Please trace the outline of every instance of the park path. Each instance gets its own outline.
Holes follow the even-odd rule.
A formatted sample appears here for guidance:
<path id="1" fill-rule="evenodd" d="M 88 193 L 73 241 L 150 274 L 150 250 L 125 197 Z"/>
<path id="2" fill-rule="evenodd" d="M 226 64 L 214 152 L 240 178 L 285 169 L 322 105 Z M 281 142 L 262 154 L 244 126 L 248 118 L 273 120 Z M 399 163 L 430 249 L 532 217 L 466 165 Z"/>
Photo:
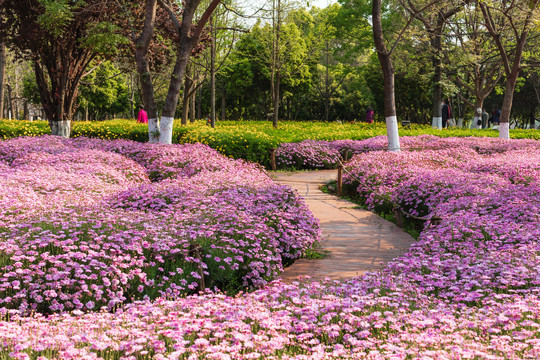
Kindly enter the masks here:
<path id="1" fill-rule="evenodd" d="M 366 210 L 355 208 L 355 204 L 331 195 L 322 192 L 318 187 L 323 183 L 337 177 L 337 170 L 323 170 L 318 171 L 287 173 L 274 173 L 273 177 L 280 183 L 295 188 L 304 199 L 310 209 L 319 220 L 323 236 L 321 242 L 321 248 L 329 252 L 329 256 L 323 259 L 300 259 L 285 269 L 281 276 L 282 280 L 287 283 L 297 280 L 302 276 L 309 276 L 314 280 L 321 280 L 327 277 L 336 280 L 354 277 L 362 274 L 367 271 L 379 268 L 398 256 L 412 244 L 413 238 L 395 225 Z"/>

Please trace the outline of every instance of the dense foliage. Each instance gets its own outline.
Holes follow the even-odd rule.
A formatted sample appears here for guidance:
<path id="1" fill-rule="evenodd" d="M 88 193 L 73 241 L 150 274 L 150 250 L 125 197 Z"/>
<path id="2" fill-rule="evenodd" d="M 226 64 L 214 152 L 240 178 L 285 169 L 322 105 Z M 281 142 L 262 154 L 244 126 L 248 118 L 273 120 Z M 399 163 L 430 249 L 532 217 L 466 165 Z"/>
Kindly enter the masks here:
<path id="1" fill-rule="evenodd" d="M 181 359 L 197 358 L 234 359 L 308 359 L 471 358 L 494 359 L 538 358 L 540 354 L 538 339 L 540 308 L 537 255 L 540 236 L 540 146 L 537 140 L 502 140 L 485 138 L 445 139 L 426 136 L 404 140 L 408 150 L 400 153 L 383 152 L 385 138 L 363 140 L 359 146 L 373 151 L 355 156 L 346 167 L 355 176 L 347 179 L 371 207 L 391 200 L 420 215 L 439 214 L 442 218 L 442 224 L 426 226 L 419 238 L 406 253 L 390 262 L 386 268 L 343 283 L 337 282 L 287 285 L 277 282 L 255 292 L 236 297 L 215 293 L 202 294 L 181 299 L 136 302 L 115 312 L 77 312 L 47 318 L 39 316 L 25 317 L 12 313 L 5 313 L 5 320 L 0 323 L 2 356 L 22 359 L 41 356 L 66 359 L 128 358 Z"/>
<path id="2" fill-rule="evenodd" d="M 226 158 L 205 145 L 155 146 L 122 140 L 111 141 L 82 138 L 69 140 L 46 136 L 35 138 L 19 138 L 0 142 L 0 204 L 3 210 L 0 216 L 0 308 L 18 309 L 24 312 L 34 310 L 44 313 L 72 310 L 112 309 L 123 303 L 160 296 L 169 297 L 192 293 L 204 285 L 208 288 L 234 292 L 260 287 L 277 277 L 285 265 L 300 257 L 318 237 L 317 222 L 297 195 L 289 188 L 277 185 L 254 164 Z"/>
<path id="3" fill-rule="evenodd" d="M 201 119 L 211 114 L 212 104 L 217 108 L 217 117 L 222 120 L 267 119 L 273 112 L 272 90 L 276 71 L 280 74 L 279 119 L 288 120 L 363 121 L 368 107 L 375 108 L 375 118 L 382 121 L 384 93 L 381 70 L 374 48 L 371 24 L 371 2 L 366 0 L 343 0 L 322 9 L 287 0 L 282 0 L 279 8 L 266 4 L 254 15 L 260 18 L 246 25 L 239 15 L 242 11 L 240 4 L 228 2 L 214 13 L 212 35 L 205 39 L 215 45 L 203 44 L 190 61 L 184 81 L 182 108 L 177 110 L 176 118 L 191 112 L 190 119 Z M 383 2 L 383 29 L 394 52 L 396 106 L 398 119 L 426 124 L 432 122 L 434 93 L 441 89 L 443 98 L 449 99 L 456 119 L 471 120 L 477 107 L 483 107 L 492 112 L 492 106 L 502 107 L 504 93 L 514 93 L 511 121 L 521 127 L 526 127 L 540 117 L 538 91 L 540 80 L 536 65 L 538 54 L 538 27 L 533 27 L 524 48 L 523 62 L 515 91 L 505 90 L 504 66 L 498 48 L 486 29 L 486 22 L 478 5 L 464 1 L 439 1 L 428 6 L 423 0 Z M 89 114 L 91 120 L 119 117 L 133 117 L 133 110 L 142 100 L 142 87 L 138 82 L 133 53 L 128 58 L 112 56 L 121 40 L 119 34 L 130 37 L 141 29 L 144 10 L 140 3 L 126 2 L 119 14 L 116 2 L 108 2 L 108 10 L 114 13 L 115 27 L 105 22 L 96 28 L 91 40 L 81 35 L 79 43 L 108 51 L 109 55 L 91 63 L 88 73 L 81 80 L 81 87 L 74 102 L 79 120 Z M 151 43 L 150 70 L 158 111 L 163 110 L 174 59 L 174 39 L 165 9 L 160 4 L 157 11 L 156 35 Z M 31 63 L 12 62 L 14 56 L 21 57 L 21 51 L 8 48 L 7 81 L 12 86 L 5 96 L 13 117 L 21 118 L 23 103 L 39 98 L 35 76 L 28 76 Z M 500 19 L 494 22 L 522 28 L 529 6 L 521 6 L 524 2 L 490 2 L 490 13 Z M 49 5 L 50 1 L 36 0 L 31 3 L 48 4 L 45 20 L 53 25 L 70 20 L 69 12 L 87 3 Z M 513 50 L 517 41 L 514 31 L 509 27 L 500 30 L 500 36 Z M 440 75 L 435 76 L 434 59 L 444 63 Z M 42 35 L 31 22 L 27 22 L 31 36 Z M 424 9 L 415 19 L 410 19 L 413 8 Z M 19 20 L 7 13 L 10 24 Z M 533 20 L 538 17 L 539 9 L 531 13 Z M 503 11 L 507 5 L 513 8 L 511 12 Z M 30 39 L 25 34 L 20 40 L 26 42 Z M 435 49 L 433 43 L 437 37 L 439 45 Z M 211 78 L 217 79 L 212 87 Z M 503 16 L 510 16 L 510 23 Z"/>

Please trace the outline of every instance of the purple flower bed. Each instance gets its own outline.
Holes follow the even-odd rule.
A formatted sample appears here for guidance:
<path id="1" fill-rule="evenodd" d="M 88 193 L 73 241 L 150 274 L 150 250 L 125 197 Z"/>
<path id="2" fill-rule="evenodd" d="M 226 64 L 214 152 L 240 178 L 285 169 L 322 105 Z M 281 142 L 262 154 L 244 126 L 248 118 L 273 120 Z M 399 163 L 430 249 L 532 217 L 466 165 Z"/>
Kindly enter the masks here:
<path id="1" fill-rule="evenodd" d="M 0 216 L 0 307 L 46 313 L 72 310 L 113 309 L 124 303 L 161 296 L 170 297 L 192 293 L 200 288 L 202 276 L 208 288 L 235 291 L 260 287 L 278 276 L 284 265 L 301 256 L 319 236 L 318 224 L 305 205 L 290 188 L 276 185 L 253 164 L 226 158 L 204 145 L 160 146 L 124 141 L 109 141 L 85 139 L 65 140 L 53 137 L 22 139 L 0 142 L 0 201 L 4 210 Z"/>
<path id="2" fill-rule="evenodd" d="M 351 159 L 353 155 L 376 151 L 386 151 L 388 147 L 387 136 L 378 136 L 364 140 L 344 140 L 324 141 L 306 140 L 296 143 L 284 143 L 279 145 L 276 151 L 276 165 L 281 168 L 306 169 L 332 169 L 338 166 L 340 160 Z M 480 154 L 503 153 L 507 151 L 538 147 L 538 141 L 526 139 L 513 142 L 507 142 L 501 139 L 491 138 L 479 142 L 476 138 L 442 138 L 431 135 L 401 137 L 400 141 L 402 150 L 428 150 L 473 151 Z"/>
<path id="3" fill-rule="evenodd" d="M 421 216 L 440 215 L 441 225 L 425 227 L 419 238 L 406 253 L 390 262 L 386 268 L 345 282 L 269 284 L 258 290 L 233 297 L 217 292 L 174 299 L 141 300 L 119 307 L 116 311 L 86 312 L 76 310 L 68 314 L 22 316 L 15 311 L 3 311 L 5 321 L 0 321 L 0 355 L 11 358 L 104 359 L 414 359 L 533 359 L 540 358 L 540 160 L 540 142 L 528 141 L 503 141 L 495 139 L 432 139 L 422 137 L 411 142 L 410 150 L 397 153 L 374 151 L 357 155 L 347 165 L 353 176 L 344 177 L 371 209 L 396 204 Z M 174 214 L 181 222 L 190 207 L 182 198 L 191 191 L 209 192 L 207 185 L 196 185 L 193 190 L 184 186 L 185 178 L 174 176 L 155 187 L 145 184 L 107 195 L 104 201 L 111 211 L 123 211 L 118 221 L 128 223 L 130 213 L 135 217 L 153 213 Z M 254 217 L 271 210 L 275 204 L 272 191 L 241 196 L 237 187 L 227 187 L 223 177 L 218 183 L 224 188 L 220 208 L 234 206 L 238 213 L 248 212 Z M 376 148 L 383 139 L 365 140 L 365 146 Z M 270 221 L 265 226 L 289 234 L 287 227 L 280 228 Z M 165 232 L 160 242 L 165 248 L 171 240 Z M 150 237 L 161 237 L 160 229 L 152 229 Z M 192 231 L 205 224 L 214 224 L 203 220 Z M 302 222 L 303 215 L 289 222 Z M 235 218 L 234 228 L 243 229 Z M 10 224 L 9 231 L 16 231 L 16 225 Z M 233 228 L 224 228 L 225 233 L 233 232 Z"/>
<path id="4" fill-rule="evenodd" d="M 435 214 L 442 218 L 442 225 L 436 226 L 427 224 L 419 239 L 401 261 L 394 262 L 385 270 L 417 285 L 441 299 L 466 306 L 482 306 L 486 300 L 498 297 L 511 297 L 515 294 L 536 294 L 540 289 L 540 261 L 536 255 L 539 249 L 540 231 L 540 142 L 518 140 L 506 142 L 490 139 L 467 139 L 461 147 L 456 146 L 456 139 L 449 138 L 427 146 L 427 150 L 417 149 L 400 153 L 374 152 L 355 156 L 348 165 L 348 173 L 344 176 L 346 184 L 356 187 L 359 196 L 369 208 L 388 212 L 395 204 L 414 216 L 430 217 Z"/>

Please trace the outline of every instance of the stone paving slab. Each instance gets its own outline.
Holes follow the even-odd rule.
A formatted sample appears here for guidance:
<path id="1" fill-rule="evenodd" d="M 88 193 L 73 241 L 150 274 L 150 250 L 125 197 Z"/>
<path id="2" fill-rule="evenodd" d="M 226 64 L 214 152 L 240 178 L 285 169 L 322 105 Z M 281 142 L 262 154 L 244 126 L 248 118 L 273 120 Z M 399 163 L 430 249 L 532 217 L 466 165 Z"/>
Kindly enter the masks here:
<path id="1" fill-rule="evenodd" d="M 349 278 L 361 275 L 367 271 L 379 268 L 405 251 L 414 241 L 412 237 L 394 224 L 368 211 L 355 208 L 355 204 L 320 191 L 319 186 L 329 180 L 337 178 L 337 170 L 323 170 L 318 171 L 287 173 L 273 173 L 273 177 L 280 183 L 297 189 L 315 216 L 319 219 L 323 235 L 321 242 L 322 249 L 330 252 L 326 258 L 309 260 L 305 259 L 298 260 L 292 265 L 286 268 L 281 277 L 284 282 L 289 283 L 298 279 L 302 276 L 310 276 L 312 280 L 322 280 L 328 278 L 335 280 Z"/>

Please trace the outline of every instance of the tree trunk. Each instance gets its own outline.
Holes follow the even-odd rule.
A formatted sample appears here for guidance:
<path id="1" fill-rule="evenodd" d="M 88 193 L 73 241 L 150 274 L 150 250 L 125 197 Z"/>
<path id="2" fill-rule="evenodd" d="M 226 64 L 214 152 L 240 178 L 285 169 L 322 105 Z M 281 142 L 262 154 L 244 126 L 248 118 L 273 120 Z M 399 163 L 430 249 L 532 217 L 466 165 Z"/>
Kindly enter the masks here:
<path id="1" fill-rule="evenodd" d="M 506 139 L 510 139 L 509 128 L 510 117 L 514 95 L 515 87 L 519 73 L 519 71 L 513 71 L 510 77 L 506 80 L 505 92 L 502 105 L 501 112 L 499 127 L 499 138 Z"/>
<path id="2" fill-rule="evenodd" d="M 10 84 L 7 84 L 6 87 L 7 87 L 8 101 L 8 117 L 10 121 L 14 115 L 13 106 L 12 89 Z"/>
<path id="3" fill-rule="evenodd" d="M 188 125 L 189 103 L 189 94 L 191 91 L 193 83 L 191 76 L 190 66 L 189 65 L 185 67 L 184 86 L 182 97 L 182 110 L 181 125 Z"/>
<path id="4" fill-rule="evenodd" d="M 180 44 L 174 69 L 172 74 L 170 83 L 163 110 L 163 113 L 160 126 L 160 133 L 159 142 L 165 144 L 172 144 L 172 131 L 174 119 L 174 116 L 178 102 L 181 85 L 189 59 L 190 53 L 192 48 L 189 44 L 183 43 L 185 44 Z M 187 117 L 182 116 L 182 125 L 187 125 Z M 185 87 L 184 91 L 188 93 L 190 89 Z M 186 104 L 186 110 L 189 105 Z"/>
<path id="5" fill-rule="evenodd" d="M 221 104 L 221 119 L 222 121 L 226 119 L 226 88 L 224 84 L 222 89 Z"/>
<path id="6" fill-rule="evenodd" d="M 0 119 L 2 119 L 4 115 L 4 99 L 5 79 L 6 56 L 6 51 L 5 44 L 3 40 L 4 39 L 0 39 Z"/>
<path id="7" fill-rule="evenodd" d="M 287 115 L 286 117 L 290 122 L 291 118 L 291 99 L 290 96 L 287 100 Z"/>
<path id="8" fill-rule="evenodd" d="M 198 119 L 202 119 L 203 118 L 202 113 L 202 94 L 201 87 L 199 87 L 197 91 L 197 117 Z"/>
<path id="9" fill-rule="evenodd" d="M 281 20 L 281 0 L 277 0 L 277 8 L 273 9 L 276 13 L 277 18 L 276 23 L 275 37 L 274 42 L 275 41 L 273 59 L 274 57 L 274 64 L 272 84 L 273 98 L 273 127 L 276 128 L 278 127 L 279 112 L 280 100 L 280 67 L 281 67 L 280 60 L 280 42 Z"/>
<path id="10" fill-rule="evenodd" d="M 134 85 L 133 76 L 131 72 L 129 76 L 130 78 L 130 103 L 131 107 L 130 110 L 131 119 L 136 119 L 135 116 L 134 94 Z"/>
<path id="11" fill-rule="evenodd" d="M 24 120 L 29 120 L 29 103 L 26 99 L 24 102 L 24 111 L 23 116 Z"/>
<path id="12" fill-rule="evenodd" d="M 157 109 L 151 75 L 148 54 L 148 48 L 153 35 L 154 29 L 157 5 L 157 0 L 146 0 L 145 16 L 143 29 L 140 36 L 135 41 L 135 51 L 137 67 L 141 85 L 143 103 L 148 116 L 149 143 L 157 143 L 159 140 L 159 120 L 157 114 Z"/>
<path id="13" fill-rule="evenodd" d="M 433 115 L 432 126 L 433 128 L 442 129 L 442 88 L 441 84 L 442 78 L 442 48 L 441 35 L 442 29 L 437 28 L 432 35 L 432 46 L 434 53 L 432 57 L 432 61 L 434 69 L 433 86 Z"/>
<path id="14" fill-rule="evenodd" d="M 274 128 L 278 128 L 278 121 L 280 102 L 280 73 L 279 69 L 276 73 L 275 77 L 274 94 L 274 102 L 273 106 L 274 110 L 273 117 L 273 126 Z"/>
<path id="15" fill-rule="evenodd" d="M 71 133 L 71 121 L 69 120 L 64 120 L 62 121 L 54 121 L 50 122 L 51 132 L 52 135 L 60 136 L 65 138 L 69 138 Z"/>
<path id="16" fill-rule="evenodd" d="M 325 121 L 329 123 L 329 118 L 330 96 L 330 86 L 329 81 L 330 83 L 329 72 L 329 44 L 327 40 L 326 45 L 326 60 L 325 81 L 325 100 L 324 104 L 325 108 Z"/>
<path id="17" fill-rule="evenodd" d="M 375 45 L 380 63 L 382 68 L 384 87 L 384 100 L 385 116 L 388 140 L 388 151 L 400 151 L 400 145 L 397 120 L 396 114 L 395 101 L 394 71 L 391 59 L 391 55 L 388 51 L 385 43 L 382 29 L 381 6 L 381 0 L 373 0 L 372 7 L 372 12 L 373 32 Z"/>
<path id="18" fill-rule="evenodd" d="M 216 115 L 216 71 L 215 67 L 216 57 L 216 45 L 215 32 L 213 29 L 213 22 L 211 18 L 210 23 L 212 30 L 211 49 L 210 77 L 211 99 L 210 98 L 211 107 L 211 127 L 215 129 Z"/>
<path id="19" fill-rule="evenodd" d="M 192 92 L 191 96 L 190 97 L 190 123 L 194 123 L 196 120 L 196 108 L 195 104 L 196 92 Z"/>
<path id="20" fill-rule="evenodd" d="M 184 88 L 185 93 L 183 94 L 182 103 L 182 104 L 181 125 L 187 125 L 188 121 L 188 117 L 190 104 L 189 97 L 187 94 L 186 90 Z"/>

